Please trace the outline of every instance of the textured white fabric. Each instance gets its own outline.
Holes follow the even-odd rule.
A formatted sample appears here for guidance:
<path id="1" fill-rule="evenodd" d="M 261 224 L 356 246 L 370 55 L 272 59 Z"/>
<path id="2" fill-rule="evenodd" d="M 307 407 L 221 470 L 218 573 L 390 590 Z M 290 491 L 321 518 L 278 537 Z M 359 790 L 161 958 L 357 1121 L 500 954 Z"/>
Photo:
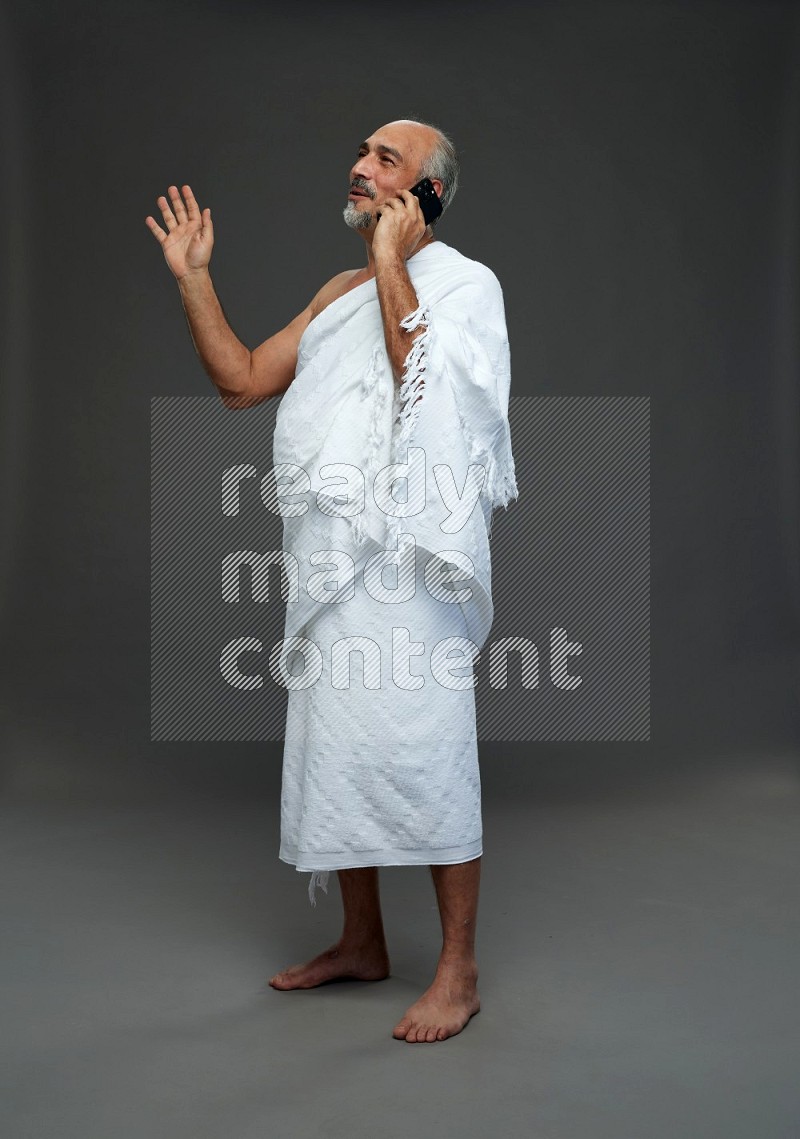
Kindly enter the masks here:
<path id="1" fill-rule="evenodd" d="M 284 517 L 284 552 L 296 561 L 300 595 L 287 603 L 285 643 L 302 636 L 316 644 L 323 672 L 310 688 L 290 688 L 283 770 L 280 858 L 312 873 L 310 897 L 318 881 L 325 889 L 329 870 L 354 866 L 465 861 L 480 854 L 481 838 L 474 690 L 440 683 L 431 671 L 431 652 L 444 637 L 462 637 L 473 657 L 486 641 L 492 620 L 490 537 L 492 510 L 518 496 L 507 420 L 510 362 L 501 287 L 491 271 L 437 239 L 405 263 L 420 305 L 401 322 L 404 329 L 422 329 L 406 358 L 402 386 L 391 374 L 375 280 L 365 282 L 328 305 L 308 326 L 299 345 L 296 377 L 280 403 L 274 439 L 276 481 L 275 496 Z M 379 688 L 362 687 L 359 652 L 351 655 L 351 690 L 331 687 L 331 649 L 343 636 L 368 637 L 379 646 L 383 668 Z M 404 541 L 416 553 L 395 578 L 396 584 L 415 582 L 414 597 L 397 604 L 370 596 L 361 576 L 383 552 L 400 550 Z M 408 670 L 425 680 L 423 688 L 409 692 L 391 676 L 392 629 L 399 627 L 425 646 Z M 413 480 L 394 483 L 393 500 L 377 499 L 382 469 L 411 460 L 418 488 L 424 471 L 424 509 L 402 504 Z M 456 567 L 461 603 L 447 602 L 424 575 L 424 564 L 440 569 Z M 361 498 L 351 471 L 364 473 Z M 471 676 L 470 663 L 456 674 Z M 366 671 L 377 684 L 377 668 Z M 281 661 L 289 674 L 287 649 Z"/>
<path id="2" fill-rule="evenodd" d="M 313 686 L 289 692 L 282 779 L 280 858 L 302 871 L 372 865 L 430 864 L 466 861 L 481 854 L 482 829 L 474 689 L 454 690 L 440 686 L 431 671 L 431 648 L 446 637 L 465 637 L 467 627 L 459 606 L 436 601 L 424 588 L 421 559 L 414 597 L 394 606 L 370 597 L 359 577 L 353 599 L 326 607 L 308 636 L 322 653 L 323 673 Z M 392 628 L 407 629 L 410 639 L 424 644 L 427 651 L 408 658 L 408 672 L 423 679 L 423 686 L 411 691 L 395 683 L 392 674 Z M 333 642 L 349 636 L 369 638 L 379 649 L 352 651 L 349 673 L 350 688 L 336 689 L 331 683 Z M 461 663 L 457 672 L 472 676 L 472 657 L 455 655 L 450 664 Z"/>

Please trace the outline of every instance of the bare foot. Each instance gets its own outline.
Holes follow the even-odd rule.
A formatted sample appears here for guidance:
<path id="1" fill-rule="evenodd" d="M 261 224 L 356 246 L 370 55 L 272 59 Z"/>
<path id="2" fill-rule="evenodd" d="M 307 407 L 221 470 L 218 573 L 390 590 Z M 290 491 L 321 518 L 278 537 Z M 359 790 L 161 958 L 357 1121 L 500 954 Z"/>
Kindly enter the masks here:
<path id="1" fill-rule="evenodd" d="M 315 987 L 335 979 L 355 979 L 369 981 L 383 980 L 390 975 L 390 963 L 386 947 L 378 942 L 372 942 L 367 945 L 358 947 L 349 947 L 340 942 L 306 963 L 293 966 L 271 978 L 268 984 L 279 990 Z"/>
<path id="2" fill-rule="evenodd" d="M 411 1006 L 393 1030 L 393 1037 L 410 1042 L 432 1042 L 442 1040 L 461 1031 L 473 1015 L 480 1010 L 480 1001 L 476 986 L 478 973 L 477 966 L 474 961 L 439 963 L 434 981 L 420 999 Z"/>

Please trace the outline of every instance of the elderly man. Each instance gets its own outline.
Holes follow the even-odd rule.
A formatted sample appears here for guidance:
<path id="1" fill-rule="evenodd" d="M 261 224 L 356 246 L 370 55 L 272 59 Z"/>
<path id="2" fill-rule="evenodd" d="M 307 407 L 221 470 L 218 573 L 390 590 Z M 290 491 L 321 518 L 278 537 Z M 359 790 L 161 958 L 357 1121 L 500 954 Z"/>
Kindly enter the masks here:
<path id="1" fill-rule="evenodd" d="M 405 119 L 385 124 L 359 145 L 351 171 L 344 221 L 364 238 L 368 263 L 333 276 L 294 320 L 251 352 L 238 340 L 226 321 L 207 270 L 214 238 L 210 209 L 200 210 L 188 185 L 157 200 L 168 232 L 146 218 L 176 278 L 197 353 L 227 407 L 247 407 L 283 393 L 274 440 L 276 470 L 317 480 L 289 488 L 314 508 L 326 494 L 322 476 L 335 464 L 356 465 L 376 488 L 383 464 L 422 461 L 426 510 L 394 513 L 395 496 L 381 509 L 336 512 L 342 497 L 340 484 L 313 515 L 285 517 L 285 548 L 299 553 L 305 536 L 329 556 L 338 540 L 365 581 L 311 609 L 312 580 L 305 587 L 306 610 L 287 617 L 287 634 L 312 633 L 314 644 L 334 649 L 344 641 L 363 654 L 363 686 L 342 684 L 335 662 L 322 665 L 322 684 L 290 688 L 281 801 L 281 859 L 311 873 L 310 894 L 336 868 L 344 909 L 343 933 L 333 947 L 270 978 L 278 991 L 313 987 L 336 978 L 383 980 L 391 972 L 380 906 L 378 866 L 429 864 L 435 886 L 444 939 L 433 983 L 393 1028 L 393 1037 L 410 1042 L 436 1042 L 460 1032 L 479 1008 L 475 938 L 482 846 L 473 678 L 443 674 L 432 633 L 450 650 L 470 644 L 473 660 L 487 635 L 492 616 L 487 542 L 492 508 L 517 496 L 507 419 L 508 353 L 501 289 L 491 271 L 436 240 L 410 187 L 428 176 L 445 210 L 457 189 L 458 161 L 450 138 L 431 124 Z M 411 552 L 414 592 L 402 602 L 367 585 L 367 569 L 389 535 L 388 550 Z M 452 596 L 431 597 L 431 557 L 474 569 L 474 587 Z M 394 659 L 402 630 L 419 670 L 402 672 Z M 466 498 L 460 531 L 441 525 Z M 441 471 L 452 465 L 459 473 L 449 500 Z M 375 662 L 364 645 L 379 651 Z"/>

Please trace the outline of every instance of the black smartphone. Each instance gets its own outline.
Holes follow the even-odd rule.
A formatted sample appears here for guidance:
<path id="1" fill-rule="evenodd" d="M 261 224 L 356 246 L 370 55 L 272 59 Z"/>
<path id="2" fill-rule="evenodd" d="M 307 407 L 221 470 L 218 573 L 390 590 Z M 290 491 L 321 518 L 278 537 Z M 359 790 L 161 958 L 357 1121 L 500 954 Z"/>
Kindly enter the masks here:
<path id="1" fill-rule="evenodd" d="M 411 188 L 411 192 L 416 195 L 419 199 L 426 225 L 441 215 L 442 211 L 441 201 L 437 195 L 429 178 L 424 178 Z"/>
<path id="2" fill-rule="evenodd" d="M 424 178 L 409 190 L 419 199 L 426 226 L 443 212 L 440 200 L 429 178 Z M 376 222 L 381 218 L 380 210 L 376 216 Z"/>

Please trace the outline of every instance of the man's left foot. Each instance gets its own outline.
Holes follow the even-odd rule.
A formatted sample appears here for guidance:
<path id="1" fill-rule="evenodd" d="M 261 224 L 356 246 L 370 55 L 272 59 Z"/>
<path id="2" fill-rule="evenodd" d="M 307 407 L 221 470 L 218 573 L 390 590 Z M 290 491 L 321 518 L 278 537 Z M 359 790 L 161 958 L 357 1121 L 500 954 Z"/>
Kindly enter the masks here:
<path id="1" fill-rule="evenodd" d="M 473 962 L 439 964 L 434 982 L 418 1001 L 409 1008 L 404 1016 L 393 1029 L 393 1037 L 410 1042 L 430 1042 L 439 1041 L 458 1033 L 464 1028 L 472 1016 L 480 1010 L 480 1001 L 476 987 L 478 972 L 477 965 Z"/>

